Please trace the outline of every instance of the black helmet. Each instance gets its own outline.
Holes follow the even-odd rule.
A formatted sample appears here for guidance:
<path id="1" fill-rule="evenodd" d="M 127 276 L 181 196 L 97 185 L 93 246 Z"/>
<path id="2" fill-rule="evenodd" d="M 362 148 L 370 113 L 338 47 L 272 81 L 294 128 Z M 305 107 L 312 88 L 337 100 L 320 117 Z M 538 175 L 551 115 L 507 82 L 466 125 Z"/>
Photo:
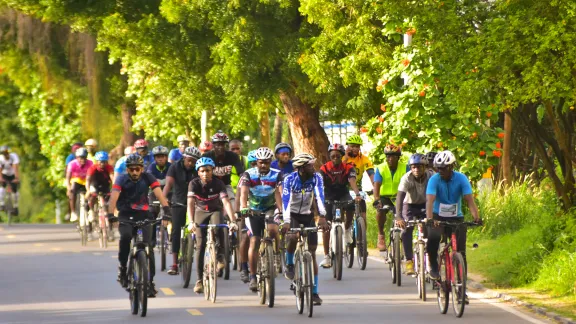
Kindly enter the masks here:
<path id="1" fill-rule="evenodd" d="M 125 163 L 127 167 L 132 166 L 142 166 L 144 165 L 144 161 L 142 157 L 139 154 L 135 153 L 130 155 L 126 158 L 126 159 Z"/>
<path id="2" fill-rule="evenodd" d="M 163 146 L 157 146 L 153 148 L 152 151 L 153 156 L 162 155 L 168 155 L 169 153 L 169 149 Z"/>

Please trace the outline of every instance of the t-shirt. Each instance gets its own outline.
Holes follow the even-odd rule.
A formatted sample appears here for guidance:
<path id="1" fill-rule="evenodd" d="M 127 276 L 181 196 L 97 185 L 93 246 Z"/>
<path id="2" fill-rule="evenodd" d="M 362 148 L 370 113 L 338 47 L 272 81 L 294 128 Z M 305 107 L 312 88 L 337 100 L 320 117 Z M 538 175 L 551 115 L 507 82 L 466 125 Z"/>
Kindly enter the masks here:
<path id="1" fill-rule="evenodd" d="M 180 160 L 171 165 L 167 173 L 167 177 L 171 177 L 174 179 L 173 188 L 172 203 L 174 203 L 186 205 L 187 201 L 186 200 L 188 189 L 189 182 L 194 178 L 198 176 L 194 168 L 186 169 L 184 166 L 184 160 L 180 158 Z"/>
<path id="2" fill-rule="evenodd" d="M 132 181 L 128 175 L 122 175 L 118 176 L 112 188 L 113 191 L 119 191 L 120 193 L 117 203 L 117 209 L 122 212 L 123 211 L 127 212 L 136 211 L 145 211 L 149 210 L 149 206 L 148 195 L 149 189 L 154 189 L 160 186 L 159 182 L 151 174 L 143 172 L 137 182 Z"/>
<path id="3" fill-rule="evenodd" d="M 267 174 L 263 175 L 260 174 L 257 168 L 251 168 L 242 174 L 239 183 L 240 187 L 245 186 L 249 187 L 249 195 L 248 200 L 250 208 L 253 210 L 264 212 L 276 207 L 275 193 L 277 188 L 282 184 L 283 178 L 283 174 L 280 170 L 271 168 Z"/>
<path id="4" fill-rule="evenodd" d="M 323 181 L 322 177 L 319 173 L 315 173 L 312 177 L 303 182 L 302 179 L 298 172 L 294 172 L 284 177 L 282 194 L 283 206 L 283 217 L 285 222 L 289 222 L 291 218 L 291 213 L 307 215 L 311 215 L 313 202 L 315 201 L 320 215 L 326 215 L 326 211 L 324 203 Z"/>
<path id="5" fill-rule="evenodd" d="M 341 163 L 336 167 L 331 160 L 320 167 L 320 174 L 322 175 L 324 182 L 324 194 L 326 200 L 337 200 L 349 195 L 349 179 L 356 179 L 356 171 L 353 165 L 349 164 Z"/>
<path id="6" fill-rule="evenodd" d="M 89 168 L 86 175 L 91 177 L 91 182 L 94 186 L 105 185 L 109 187 L 111 183 L 110 176 L 114 171 L 111 165 L 107 164 L 101 169 L 96 163 Z"/>
<path id="7" fill-rule="evenodd" d="M 87 173 L 89 168 L 93 165 L 93 162 L 87 159 L 84 165 L 79 165 L 81 164 L 77 161 L 79 160 L 75 160 L 69 163 L 67 167 L 67 171 L 70 175 L 70 182 L 73 183 L 73 182 L 77 183 L 81 185 L 85 185 Z"/>
<path id="8" fill-rule="evenodd" d="M 378 182 L 382 183 L 383 179 L 383 178 L 378 168 L 377 167 L 374 176 L 374 182 Z M 411 171 L 409 165 L 407 165 L 404 173 L 407 173 Z M 395 172 L 398 170 L 390 170 L 391 176 L 393 179 Z"/>
<path id="9" fill-rule="evenodd" d="M 158 180 L 162 187 L 165 185 L 166 181 L 165 179 L 167 175 L 169 169 L 171 165 L 171 163 L 167 162 L 163 169 L 159 169 L 158 164 L 157 166 L 156 162 L 152 162 L 148 167 L 145 172 L 152 174 Z"/>
<path id="10" fill-rule="evenodd" d="M 374 174 L 374 167 L 372 163 L 369 158 L 361 153 L 360 153 L 355 157 L 351 157 L 346 154 L 343 158 L 343 162 L 353 165 L 356 171 L 356 180 L 359 190 L 361 190 L 364 171 L 370 175 Z"/>
<path id="11" fill-rule="evenodd" d="M 433 212 L 443 217 L 463 217 L 461 206 L 461 200 L 463 196 L 472 194 L 472 188 L 468 179 L 465 175 L 459 172 L 453 171 L 453 174 L 450 180 L 446 181 L 442 179 L 438 173 L 434 175 L 429 179 L 427 187 L 426 194 L 432 195 L 436 196 L 434 203 Z"/>
<path id="12" fill-rule="evenodd" d="M 9 153 L 9 157 L 7 158 L 2 154 L 0 154 L 0 166 L 2 169 L 2 174 L 8 176 L 13 176 L 15 173 L 13 166 L 19 164 L 19 158 L 17 154 L 15 153 Z"/>
<path id="13" fill-rule="evenodd" d="M 245 170 L 244 166 L 241 161 L 239 157 L 236 153 L 230 151 L 226 151 L 222 160 L 217 159 L 214 151 L 210 151 L 203 154 L 202 156 L 210 158 L 214 161 L 216 166 L 213 171 L 213 175 L 223 181 L 225 185 L 231 185 L 231 180 L 232 168 L 235 167 L 237 174 L 242 174 Z"/>
<path id="14" fill-rule="evenodd" d="M 273 168 L 281 170 L 284 174 L 285 175 L 287 175 L 293 172 L 294 170 L 293 164 L 292 160 L 289 160 L 287 164 L 282 168 L 279 165 L 279 161 L 277 160 L 275 160 L 271 162 L 271 168 Z"/>
<path id="15" fill-rule="evenodd" d="M 426 204 L 426 190 L 428 181 L 431 176 L 428 172 L 425 172 L 424 176 L 417 180 L 411 171 L 402 177 L 399 184 L 398 191 L 405 192 L 406 196 L 403 202 L 405 204 Z"/>
<path id="16" fill-rule="evenodd" d="M 123 156 L 117 161 L 114 168 L 114 172 L 115 172 L 119 174 L 127 174 L 126 166 L 125 161 L 127 157 L 125 156 Z"/>
<path id="17" fill-rule="evenodd" d="M 211 182 L 203 184 L 200 178 L 198 176 L 190 181 L 188 188 L 188 197 L 192 197 L 195 198 L 195 206 L 197 210 L 209 211 L 210 212 L 219 211 L 223 209 L 222 199 L 228 198 L 227 189 L 223 182 L 217 178 L 213 178 Z"/>
<path id="18" fill-rule="evenodd" d="M 182 158 L 182 154 L 179 149 L 180 148 L 174 148 L 169 152 L 168 159 L 174 162 L 179 160 Z"/>

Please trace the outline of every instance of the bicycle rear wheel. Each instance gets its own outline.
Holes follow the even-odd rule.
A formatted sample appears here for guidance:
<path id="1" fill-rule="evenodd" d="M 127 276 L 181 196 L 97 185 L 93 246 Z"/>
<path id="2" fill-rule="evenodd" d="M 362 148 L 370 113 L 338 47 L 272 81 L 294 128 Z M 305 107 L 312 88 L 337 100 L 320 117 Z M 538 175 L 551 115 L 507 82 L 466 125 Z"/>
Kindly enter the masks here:
<path id="1" fill-rule="evenodd" d="M 303 278 L 304 270 L 303 261 L 301 256 L 298 252 L 294 258 L 295 270 L 295 274 L 293 283 L 298 314 L 302 314 L 304 310 L 304 291 Z"/>
<path id="2" fill-rule="evenodd" d="M 401 278 L 402 274 L 401 259 L 402 258 L 401 253 L 401 244 L 400 233 L 397 231 L 395 231 L 393 237 L 394 235 L 393 251 L 394 249 L 394 262 L 395 274 L 396 282 L 397 286 L 401 286 Z"/>
<path id="3" fill-rule="evenodd" d="M 137 288 L 137 273 L 135 270 L 134 259 L 131 255 L 130 258 L 127 273 L 129 297 L 131 308 L 131 313 L 134 315 L 138 314 L 139 308 L 139 296 Z"/>
<path id="4" fill-rule="evenodd" d="M 271 243 L 268 243 L 265 252 L 267 265 L 266 266 L 265 284 L 266 294 L 266 303 L 269 308 L 274 307 L 275 297 L 275 279 L 276 275 L 275 256 L 273 247 Z"/>
<path id="5" fill-rule="evenodd" d="M 183 288 L 188 288 L 190 282 L 192 269 L 194 249 L 194 241 L 192 235 L 188 234 L 181 240 L 180 259 L 180 266 L 179 266 L 181 273 L 182 284 Z"/>
<path id="6" fill-rule="evenodd" d="M 334 229 L 335 240 L 332 247 L 333 248 L 332 259 L 333 276 L 338 280 L 342 279 L 343 254 L 342 233 L 342 227 L 337 225 Z"/>
<path id="7" fill-rule="evenodd" d="M 148 278 L 148 265 L 146 253 L 142 251 L 137 252 L 136 267 L 137 271 L 136 272 L 138 277 L 137 286 L 138 296 L 140 311 L 140 316 L 145 318 L 147 311 L 148 285 L 149 285 Z"/>
<path id="8" fill-rule="evenodd" d="M 312 257 L 310 253 L 306 252 L 304 256 L 304 302 L 308 317 L 313 317 L 313 304 L 312 299 L 314 283 L 313 280 L 313 270 Z"/>
<path id="9" fill-rule="evenodd" d="M 420 297 L 424 303 L 427 299 L 426 292 L 426 261 L 425 247 L 424 243 L 419 243 L 418 252 L 418 259 L 419 259 L 418 263 L 419 267 L 418 280 L 420 288 Z"/>
<path id="10" fill-rule="evenodd" d="M 354 227 L 352 232 L 353 238 L 353 242 L 350 244 L 346 244 L 346 250 L 344 254 L 345 259 L 347 268 L 352 268 L 354 263 L 355 251 L 355 247 L 357 243 L 357 238 L 356 234 L 357 228 L 356 222 L 354 222 Z"/>
<path id="11" fill-rule="evenodd" d="M 159 226 L 160 238 L 160 247 L 161 267 L 161 271 L 165 271 L 166 269 L 166 263 L 167 237 L 167 233 L 166 229 L 167 228 L 162 225 Z"/>
<path id="12" fill-rule="evenodd" d="M 451 284 L 452 286 L 452 299 L 453 309 L 455 314 L 459 319 L 463 315 L 465 307 L 466 290 L 467 278 L 466 267 L 462 255 L 458 252 L 453 254 L 452 260 L 453 276 Z"/>
<path id="13" fill-rule="evenodd" d="M 227 228 L 223 228 L 221 229 L 224 233 L 224 242 L 222 242 L 223 246 L 224 254 L 224 259 L 225 267 L 223 270 L 223 274 L 224 280 L 229 280 L 230 276 L 230 262 L 231 264 L 230 255 L 230 242 L 229 229 Z"/>
<path id="14" fill-rule="evenodd" d="M 438 285 L 437 296 L 438 303 L 439 309 L 441 314 L 446 314 L 448 308 L 449 300 L 449 295 L 450 291 L 449 290 L 448 273 L 449 269 L 447 267 L 445 257 L 448 257 L 448 255 L 444 253 L 439 255 L 438 261 L 439 273 L 442 278 L 434 283 L 434 284 Z"/>
<path id="15" fill-rule="evenodd" d="M 359 266 L 361 270 L 365 270 L 367 263 L 367 259 L 368 253 L 367 249 L 366 228 L 365 219 L 361 217 L 356 217 L 357 229 L 356 227 L 357 234 L 356 247 Z"/>

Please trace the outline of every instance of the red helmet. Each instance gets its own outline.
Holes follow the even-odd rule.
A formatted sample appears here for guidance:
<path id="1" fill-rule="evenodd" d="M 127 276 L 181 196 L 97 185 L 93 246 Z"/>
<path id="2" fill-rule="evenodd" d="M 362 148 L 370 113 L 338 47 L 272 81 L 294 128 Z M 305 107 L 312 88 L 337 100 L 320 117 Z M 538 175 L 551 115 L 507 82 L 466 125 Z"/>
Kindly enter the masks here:
<path id="1" fill-rule="evenodd" d="M 208 141 L 206 141 L 200 144 L 199 149 L 202 153 L 209 151 L 211 151 L 213 149 L 213 145 L 212 142 Z"/>
<path id="2" fill-rule="evenodd" d="M 212 143 L 216 143 L 220 142 L 221 143 L 228 143 L 229 141 L 229 137 L 224 132 L 220 131 L 217 132 L 217 133 L 212 136 Z"/>
<path id="3" fill-rule="evenodd" d="M 345 149 L 343 145 L 336 143 L 329 145 L 328 152 L 329 153 L 334 150 L 339 151 L 343 156 L 345 153 Z"/>
<path id="4" fill-rule="evenodd" d="M 135 141 L 134 146 L 135 149 L 146 148 L 148 147 L 148 142 L 144 139 L 139 139 Z"/>

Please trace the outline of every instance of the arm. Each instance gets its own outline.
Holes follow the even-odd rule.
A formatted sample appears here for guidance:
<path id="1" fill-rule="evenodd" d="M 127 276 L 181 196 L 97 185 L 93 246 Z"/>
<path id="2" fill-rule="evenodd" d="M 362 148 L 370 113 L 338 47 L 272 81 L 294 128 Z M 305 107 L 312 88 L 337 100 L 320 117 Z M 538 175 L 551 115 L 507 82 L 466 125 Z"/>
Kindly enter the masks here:
<path id="1" fill-rule="evenodd" d="M 67 192 L 70 192 L 71 188 L 70 180 L 71 178 L 71 174 L 69 170 L 66 174 L 66 182 Z"/>
<path id="2" fill-rule="evenodd" d="M 188 213 L 189 223 L 192 224 L 195 222 L 195 199 L 193 196 L 189 196 L 187 199 Z"/>
<path id="3" fill-rule="evenodd" d="M 18 182 L 20 177 L 19 170 L 19 163 L 15 163 L 14 165 L 13 163 L 13 168 L 15 176 L 15 177 L 14 181 Z"/>
<path id="4" fill-rule="evenodd" d="M 477 206 L 475 203 L 474 198 L 472 194 L 466 194 L 468 195 L 464 195 L 464 199 L 467 203 L 471 213 L 473 217 L 475 222 L 477 222 L 480 220 L 479 213 Z"/>
<path id="5" fill-rule="evenodd" d="M 87 175 L 86 180 L 85 186 L 86 190 L 86 196 L 87 198 L 90 194 L 90 189 L 91 175 Z"/>
<path id="6" fill-rule="evenodd" d="M 153 189 L 153 192 L 155 196 L 163 207 L 168 207 L 168 202 L 159 185 Z"/>
<path id="7" fill-rule="evenodd" d="M 234 207 L 236 211 L 239 211 L 240 209 L 241 190 L 241 189 L 242 188 L 238 187 L 237 188 L 235 195 L 235 200 Z"/>
<path id="8" fill-rule="evenodd" d="M 112 190 L 108 204 L 108 214 L 113 214 L 116 208 L 116 206 L 120 193 L 120 191 L 114 190 Z"/>
<path id="9" fill-rule="evenodd" d="M 374 176 L 373 189 L 373 194 L 375 202 L 380 200 L 380 189 L 382 182 L 382 178 L 380 174 L 378 169 L 377 168 Z"/>
<path id="10" fill-rule="evenodd" d="M 434 202 L 436 198 L 436 195 L 428 194 L 426 196 L 427 203 L 426 201 L 426 215 L 428 219 L 433 219 L 433 208 Z"/>
<path id="11" fill-rule="evenodd" d="M 222 203 L 223 201 L 224 208 L 227 214 L 229 215 L 231 222 L 235 222 L 236 220 L 236 215 L 235 215 L 233 210 L 232 205 L 229 198 L 227 196 L 226 198 L 222 198 Z"/>
<path id="12" fill-rule="evenodd" d="M 163 190 L 163 194 L 166 198 L 170 192 L 175 180 L 172 176 L 167 176 L 166 178 L 166 182 L 165 186 Z"/>
<path id="13" fill-rule="evenodd" d="M 368 174 L 372 184 L 373 182 L 374 184 L 374 177 L 375 173 L 373 168 L 369 168 L 371 169 L 367 169 L 366 172 Z"/>
<path id="14" fill-rule="evenodd" d="M 241 186 L 240 189 L 240 209 L 243 209 L 248 207 L 248 202 L 247 204 L 249 193 L 249 187 L 247 186 Z"/>
<path id="15" fill-rule="evenodd" d="M 396 211 L 396 219 L 401 220 L 403 219 L 402 213 L 403 209 L 403 203 L 406 196 L 406 192 L 402 191 L 398 191 L 396 198 L 396 202 L 395 205 L 397 206 Z"/>
<path id="16" fill-rule="evenodd" d="M 358 198 L 360 197 L 360 193 L 358 187 L 356 183 L 356 178 L 349 178 L 349 184 L 352 189 L 356 195 L 356 198 Z"/>
<path id="17" fill-rule="evenodd" d="M 282 194 L 283 189 L 282 185 L 279 185 L 276 189 L 275 193 L 275 197 L 276 205 L 278 209 L 278 210 L 282 210 Z"/>

